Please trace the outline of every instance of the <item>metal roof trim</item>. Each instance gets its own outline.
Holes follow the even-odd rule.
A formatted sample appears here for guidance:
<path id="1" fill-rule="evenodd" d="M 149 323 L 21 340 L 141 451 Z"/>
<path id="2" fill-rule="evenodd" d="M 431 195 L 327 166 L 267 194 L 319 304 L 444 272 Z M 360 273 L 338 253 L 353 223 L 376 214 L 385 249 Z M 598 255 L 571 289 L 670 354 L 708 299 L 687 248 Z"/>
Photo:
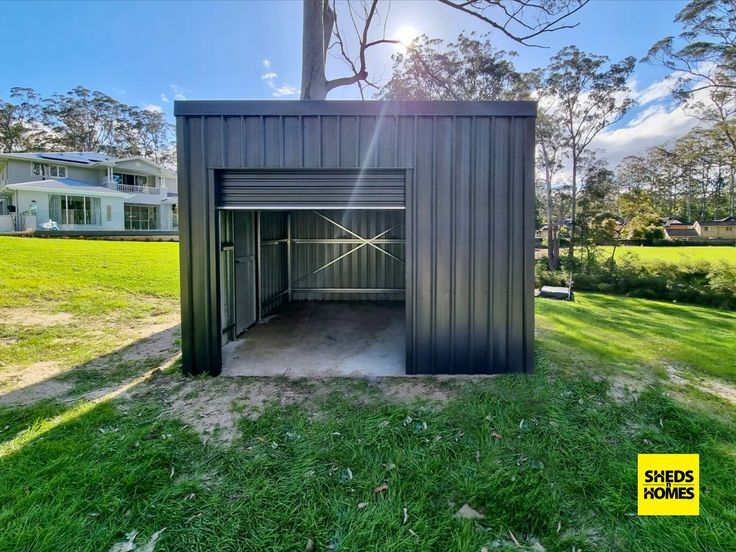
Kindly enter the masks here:
<path id="1" fill-rule="evenodd" d="M 297 100 L 293 101 L 275 100 L 183 100 L 175 102 L 174 111 L 175 116 L 339 116 L 349 115 L 382 116 L 478 116 L 537 117 L 537 102 L 531 101 L 380 101 L 373 100 L 363 101 Z"/>

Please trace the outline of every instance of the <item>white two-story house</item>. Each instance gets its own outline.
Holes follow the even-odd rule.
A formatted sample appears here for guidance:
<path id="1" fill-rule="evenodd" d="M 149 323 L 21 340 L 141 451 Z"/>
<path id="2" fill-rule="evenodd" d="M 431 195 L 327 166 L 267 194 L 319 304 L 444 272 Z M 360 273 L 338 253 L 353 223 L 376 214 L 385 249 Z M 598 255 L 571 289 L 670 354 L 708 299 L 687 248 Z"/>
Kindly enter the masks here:
<path id="1" fill-rule="evenodd" d="M 0 232 L 44 229 L 57 230 L 127 230 L 134 231 L 149 230 L 176 231 L 178 226 L 176 172 L 140 157 L 120 159 L 97 153 L 82 152 L 0 153 Z"/>

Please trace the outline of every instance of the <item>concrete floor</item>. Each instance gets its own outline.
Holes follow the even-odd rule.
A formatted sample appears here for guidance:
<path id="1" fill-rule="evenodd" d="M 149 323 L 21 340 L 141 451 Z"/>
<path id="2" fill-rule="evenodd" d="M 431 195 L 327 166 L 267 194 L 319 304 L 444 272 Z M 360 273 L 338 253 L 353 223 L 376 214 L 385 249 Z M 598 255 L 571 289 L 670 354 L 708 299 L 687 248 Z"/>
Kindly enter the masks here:
<path id="1" fill-rule="evenodd" d="M 252 327 L 223 348 L 223 376 L 270 376 L 283 375 L 291 377 L 348 376 L 399 376 L 405 374 L 405 306 L 403 302 L 335 302 L 304 301 L 285 304 L 263 322 Z"/>

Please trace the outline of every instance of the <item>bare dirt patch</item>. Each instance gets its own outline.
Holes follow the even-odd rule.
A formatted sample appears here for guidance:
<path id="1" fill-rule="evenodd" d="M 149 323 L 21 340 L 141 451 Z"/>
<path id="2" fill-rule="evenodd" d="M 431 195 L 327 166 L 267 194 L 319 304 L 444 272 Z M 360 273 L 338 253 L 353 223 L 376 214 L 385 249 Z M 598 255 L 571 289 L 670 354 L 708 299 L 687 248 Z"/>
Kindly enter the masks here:
<path id="1" fill-rule="evenodd" d="M 308 398 L 314 398 L 314 392 L 309 389 L 252 378 L 234 379 L 226 378 L 187 379 L 183 381 L 177 377 L 177 383 L 154 384 L 154 393 L 158 395 L 164 404 L 166 413 L 179 419 L 196 431 L 204 443 L 211 441 L 223 444 L 230 444 L 239 434 L 237 425 L 240 418 L 257 419 L 268 404 L 277 404 L 283 406 L 305 402 Z M 143 389 L 132 397 L 148 394 L 147 390 Z"/>
<path id="2" fill-rule="evenodd" d="M 436 380 L 428 378 L 412 378 L 408 379 L 404 378 L 386 378 L 376 381 L 376 385 L 380 388 L 384 396 L 389 402 L 400 403 L 404 403 L 413 402 L 417 400 L 425 400 L 442 404 L 447 403 L 450 398 L 455 392 L 454 387 L 450 384 L 444 384 Z"/>
<path id="3" fill-rule="evenodd" d="M 74 318 L 72 314 L 61 312 L 51 313 L 29 308 L 13 308 L 11 309 L 5 308 L 0 310 L 0 321 L 8 325 L 35 326 L 47 327 L 55 325 L 70 323 Z"/>
<path id="4" fill-rule="evenodd" d="M 637 400 L 646 387 L 654 383 L 654 379 L 643 374 L 637 377 L 629 376 L 622 374 L 614 374 L 616 375 L 595 376 L 596 381 L 604 380 L 608 382 L 609 386 L 607 392 L 608 396 L 618 403 L 622 403 L 632 400 Z"/>
<path id="5" fill-rule="evenodd" d="M 732 404 L 736 405 L 736 387 L 726 382 L 714 378 L 691 375 L 684 372 L 674 367 L 668 366 L 667 373 L 670 384 L 676 387 L 686 387 L 691 386 L 700 391 L 706 394 L 714 395 Z"/>
<path id="6" fill-rule="evenodd" d="M 72 384 L 52 379 L 61 373 L 62 369 L 58 363 L 46 361 L 32 364 L 16 371 L 3 373 L 3 386 L 11 387 L 9 391 L 0 391 L 0 405 L 20 406 L 30 404 L 37 401 L 62 395 L 71 390 Z"/>
<path id="7" fill-rule="evenodd" d="M 149 385 L 138 389 L 130 396 L 134 399 L 143 396 L 155 396 L 163 403 L 165 414 L 178 418 L 196 432 L 203 441 L 229 446 L 239 435 L 238 424 L 241 419 L 258 419 L 269 405 L 276 405 L 280 407 L 297 404 L 309 407 L 311 420 L 320 418 L 319 401 L 336 392 L 356 404 L 366 404 L 384 401 L 395 403 L 409 403 L 419 400 L 427 400 L 444 406 L 455 391 L 453 386 L 431 379 L 397 378 L 374 378 L 364 390 L 354 384 L 356 380 L 345 381 L 338 379 L 276 380 L 272 378 L 241 377 L 237 378 L 184 378 L 173 376 L 154 381 Z"/>
<path id="8" fill-rule="evenodd" d="M 113 326 L 104 330 L 117 333 L 120 337 L 120 348 L 83 364 L 71 367 L 55 362 L 44 361 L 25 366 L 8 366 L 0 375 L 0 401 L 0 405 L 21 406 L 51 398 L 66 398 L 73 395 L 74 385 L 73 373 L 78 370 L 96 369 L 102 372 L 120 362 L 139 361 L 147 359 L 162 359 L 172 356 L 177 350 L 176 339 L 178 335 L 178 314 L 157 316 L 154 322 L 130 329 Z M 81 397 L 89 399 L 104 395 L 118 386 L 121 381 L 111 381 L 109 385 L 86 394 Z M 67 320 L 71 318 L 57 318 L 57 320 Z"/>

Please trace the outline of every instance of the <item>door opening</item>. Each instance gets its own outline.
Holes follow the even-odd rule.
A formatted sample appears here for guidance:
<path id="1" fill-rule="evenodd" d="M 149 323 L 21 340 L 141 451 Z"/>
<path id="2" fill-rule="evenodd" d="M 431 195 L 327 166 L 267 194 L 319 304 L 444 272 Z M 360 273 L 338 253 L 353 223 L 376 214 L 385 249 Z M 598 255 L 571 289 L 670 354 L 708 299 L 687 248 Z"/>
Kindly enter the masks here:
<path id="1" fill-rule="evenodd" d="M 405 371 L 405 219 L 403 210 L 309 210 L 285 211 L 220 210 L 221 221 L 230 228 L 221 228 L 221 235 L 228 238 L 224 245 L 232 244 L 232 263 L 221 255 L 221 281 L 232 281 L 232 289 L 221 292 L 222 311 L 230 314 L 232 331 L 223 330 L 223 375 L 280 375 L 303 376 L 338 375 L 403 375 Z"/>

